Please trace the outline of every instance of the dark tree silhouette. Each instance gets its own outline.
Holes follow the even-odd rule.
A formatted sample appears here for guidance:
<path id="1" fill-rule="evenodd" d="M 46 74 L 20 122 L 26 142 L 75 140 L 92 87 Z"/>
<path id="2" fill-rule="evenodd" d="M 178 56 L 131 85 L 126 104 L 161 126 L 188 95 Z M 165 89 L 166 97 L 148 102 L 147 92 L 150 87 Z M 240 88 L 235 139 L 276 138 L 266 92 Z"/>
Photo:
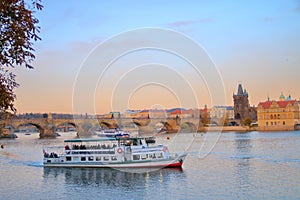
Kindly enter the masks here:
<path id="1" fill-rule="evenodd" d="M 38 10 L 42 10 L 43 6 L 40 4 L 41 0 L 31 0 L 31 4 L 25 3 L 25 0 L 0 0 L 0 86 L 1 90 L 0 97 L 0 112 L 4 112 L 8 110 L 15 111 L 14 105 L 14 101 L 16 97 L 13 90 L 20 85 L 15 81 L 15 75 L 11 72 L 13 67 L 20 66 L 24 66 L 30 69 L 34 68 L 29 64 L 35 59 L 33 44 L 33 42 L 41 39 L 38 35 L 40 29 L 37 25 L 39 21 L 33 14 Z"/>

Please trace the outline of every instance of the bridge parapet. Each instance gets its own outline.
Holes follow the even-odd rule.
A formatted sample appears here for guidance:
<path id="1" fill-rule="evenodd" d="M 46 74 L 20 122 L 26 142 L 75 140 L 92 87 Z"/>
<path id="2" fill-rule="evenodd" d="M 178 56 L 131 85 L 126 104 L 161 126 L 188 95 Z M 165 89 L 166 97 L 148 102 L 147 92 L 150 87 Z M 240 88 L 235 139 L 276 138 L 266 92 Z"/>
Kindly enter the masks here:
<path id="1" fill-rule="evenodd" d="M 189 127 L 189 130 L 199 130 L 200 120 L 199 118 L 84 118 L 86 117 L 78 118 L 68 118 L 43 117 L 39 118 L 14 118 L 6 120 L 0 120 L 0 124 L 6 125 L 10 125 L 16 129 L 20 126 L 28 124 L 35 126 L 39 129 L 40 133 L 40 137 L 55 137 L 55 132 L 56 128 L 63 124 L 70 124 L 75 127 L 78 133 L 90 134 L 90 129 L 97 126 L 101 125 L 105 126 L 109 128 L 120 128 L 128 126 L 133 126 L 137 127 L 139 131 L 145 131 L 154 132 L 156 125 L 159 124 L 163 125 L 167 132 L 176 132 L 180 131 L 184 127 Z"/>

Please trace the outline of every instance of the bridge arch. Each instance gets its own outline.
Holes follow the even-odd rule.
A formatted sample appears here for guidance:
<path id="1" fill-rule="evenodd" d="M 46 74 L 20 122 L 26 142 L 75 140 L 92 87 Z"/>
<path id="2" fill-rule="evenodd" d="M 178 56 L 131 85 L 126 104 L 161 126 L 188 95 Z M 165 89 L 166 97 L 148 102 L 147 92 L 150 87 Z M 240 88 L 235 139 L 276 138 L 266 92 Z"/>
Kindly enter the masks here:
<path id="1" fill-rule="evenodd" d="M 138 127 L 141 127 L 142 125 L 143 124 L 135 121 L 133 122 L 134 124 L 135 125 Z"/>
<path id="2" fill-rule="evenodd" d="M 40 124 L 31 122 L 26 122 L 28 123 L 21 123 L 14 126 L 15 130 L 20 128 L 22 126 L 30 125 L 36 127 L 39 131 L 41 134 L 44 130 L 44 128 L 42 128 L 42 126 Z"/>
<path id="3" fill-rule="evenodd" d="M 164 125 L 165 130 L 168 132 L 170 132 L 174 130 L 174 127 L 168 122 L 159 122 Z"/>
<path id="4" fill-rule="evenodd" d="M 65 127 L 61 129 L 63 129 L 63 133 L 64 132 L 70 131 L 69 130 L 70 127 L 68 126 L 72 126 L 75 130 L 77 128 L 76 124 L 73 122 L 69 122 L 65 121 L 67 122 L 63 122 L 57 123 L 56 122 L 55 127 L 56 131 L 59 127 Z M 64 128 L 67 127 L 69 128 Z"/>
<path id="5" fill-rule="evenodd" d="M 180 124 L 180 131 L 183 132 L 197 132 L 197 127 L 194 123 L 190 122 L 184 122 Z"/>
<path id="6" fill-rule="evenodd" d="M 118 128 L 118 125 L 117 124 L 104 121 L 100 121 L 99 124 L 101 127 L 112 129 L 110 128 Z"/>

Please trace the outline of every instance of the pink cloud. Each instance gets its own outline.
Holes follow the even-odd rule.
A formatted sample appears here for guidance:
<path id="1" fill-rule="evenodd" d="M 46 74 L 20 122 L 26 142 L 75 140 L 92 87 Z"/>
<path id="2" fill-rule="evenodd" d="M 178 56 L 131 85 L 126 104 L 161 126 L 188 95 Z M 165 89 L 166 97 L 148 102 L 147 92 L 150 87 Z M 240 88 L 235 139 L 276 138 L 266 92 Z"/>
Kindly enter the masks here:
<path id="1" fill-rule="evenodd" d="M 202 18 L 204 19 L 194 20 L 178 21 L 166 24 L 170 27 L 179 27 L 186 26 L 199 23 L 209 23 L 213 22 L 213 20 L 209 18 Z"/>
<path id="2" fill-rule="evenodd" d="M 276 18 L 270 17 L 266 17 L 262 19 L 264 22 L 273 22 L 277 20 Z"/>

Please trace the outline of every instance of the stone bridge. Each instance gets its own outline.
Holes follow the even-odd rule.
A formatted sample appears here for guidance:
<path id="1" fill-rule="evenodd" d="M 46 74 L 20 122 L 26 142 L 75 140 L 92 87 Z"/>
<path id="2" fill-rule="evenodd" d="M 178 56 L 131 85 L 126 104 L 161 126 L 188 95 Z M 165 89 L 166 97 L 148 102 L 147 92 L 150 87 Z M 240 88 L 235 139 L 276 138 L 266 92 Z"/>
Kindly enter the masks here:
<path id="1" fill-rule="evenodd" d="M 58 118 L 46 117 L 44 118 L 15 118 L 4 120 L 0 120 L 0 125 L 5 126 L 10 126 L 13 130 L 18 128 L 23 125 L 32 125 L 38 128 L 40 133 L 40 138 L 47 137 L 55 137 L 55 132 L 56 128 L 62 125 L 68 124 L 74 126 L 78 134 L 91 134 L 90 130 L 98 126 L 104 126 L 108 128 L 113 128 L 134 127 L 140 132 L 147 132 L 149 133 L 154 132 L 157 125 L 163 126 L 167 132 L 195 132 L 200 130 L 200 118 L 135 118 L 112 118 L 114 119 L 106 118 L 78 118 L 80 119 L 72 118 L 69 119 L 65 118 Z"/>

